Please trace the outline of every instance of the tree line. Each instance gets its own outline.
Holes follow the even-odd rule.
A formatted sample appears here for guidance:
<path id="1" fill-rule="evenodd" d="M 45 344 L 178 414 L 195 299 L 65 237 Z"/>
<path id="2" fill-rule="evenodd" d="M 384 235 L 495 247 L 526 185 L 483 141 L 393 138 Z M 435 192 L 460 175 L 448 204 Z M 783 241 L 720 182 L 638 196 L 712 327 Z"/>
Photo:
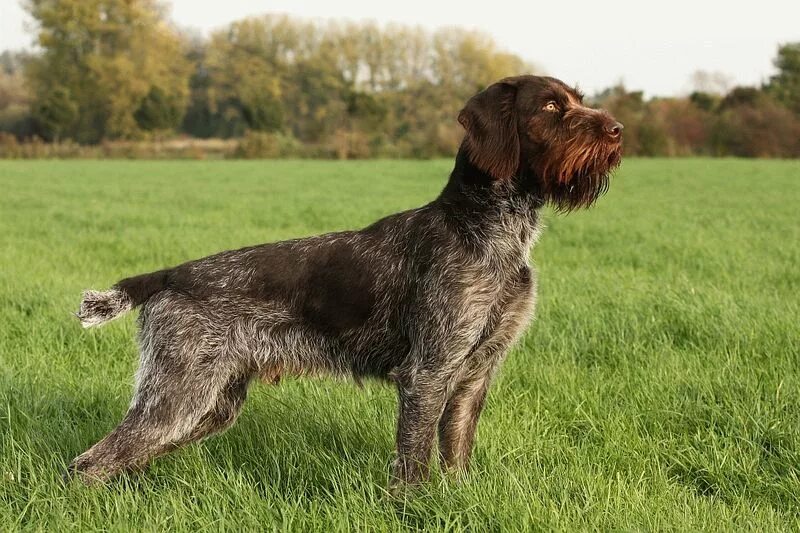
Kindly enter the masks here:
<path id="1" fill-rule="evenodd" d="M 371 157 L 430 157 L 455 153 L 463 133 L 455 118 L 460 107 L 473 94 L 498 78 L 538 70 L 520 57 L 503 51 L 490 37 L 479 32 L 448 28 L 432 32 L 413 27 L 362 22 L 304 20 L 281 15 L 268 15 L 236 21 L 207 37 L 175 29 L 156 0 L 28 0 L 26 7 L 36 23 L 36 52 L 0 54 L 0 131 L 18 140 L 39 138 L 49 142 L 91 144 L 121 140 L 158 140 L 176 137 L 239 139 L 236 154 L 245 157 L 305 156 L 350 158 Z M 607 108 L 625 124 L 625 150 L 631 155 L 727 155 L 761 157 L 800 157 L 800 42 L 780 46 L 775 62 L 778 73 L 760 87 L 736 87 L 723 93 L 699 90 L 686 97 L 648 99 L 619 85 L 592 97 L 593 103 Z"/>

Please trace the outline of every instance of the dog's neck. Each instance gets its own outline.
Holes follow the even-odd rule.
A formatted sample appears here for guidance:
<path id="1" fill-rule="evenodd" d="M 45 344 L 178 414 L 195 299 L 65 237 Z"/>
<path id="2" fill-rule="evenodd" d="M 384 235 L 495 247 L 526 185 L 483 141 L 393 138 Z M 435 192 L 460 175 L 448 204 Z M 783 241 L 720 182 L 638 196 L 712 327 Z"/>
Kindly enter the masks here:
<path id="1" fill-rule="evenodd" d="M 544 203 L 534 187 L 536 181 L 519 173 L 508 180 L 500 181 L 475 166 L 462 145 L 456 157 L 455 165 L 448 182 L 437 200 L 449 221 L 466 243 L 476 248 L 500 248 L 514 255 L 527 255 L 538 234 L 539 212 Z"/>

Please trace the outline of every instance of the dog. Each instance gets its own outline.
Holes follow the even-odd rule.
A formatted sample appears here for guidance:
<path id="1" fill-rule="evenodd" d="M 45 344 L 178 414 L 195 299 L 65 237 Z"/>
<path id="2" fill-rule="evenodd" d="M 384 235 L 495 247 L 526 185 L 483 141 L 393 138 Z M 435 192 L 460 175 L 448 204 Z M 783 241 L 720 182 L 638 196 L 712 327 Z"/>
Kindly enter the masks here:
<path id="1" fill-rule="evenodd" d="M 554 78 L 526 75 L 499 80 L 470 99 L 457 117 L 466 132 L 448 181 L 438 198 L 423 207 L 391 215 L 357 231 L 346 231 L 228 251 L 163 270 L 124 279 L 105 292 L 85 291 L 77 316 L 85 328 L 103 324 L 138 306 L 140 359 L 132 402 L 122 421 L 112 432 L 72 461 L 67 471 L 88 483 L 106 480 L 120 472 L 144 468 L 152 458 L 224 430 L 236 421 L 253 377 L 275 382 L 281 375 L 316 374 L 387 380 L 396 384 L 399 400 L 395 457 L 391 469 L 391 488 L 426 481 L 437 432 L 441 463 L 447 471 L 467 468 L 487 390 L 505 355 L 533 318 L 537 278 L 529 258 L 541 228 L 540 211 L 548 203 L 561 213 L 590 206 L 606 191 L 611 174 L 621 161 L 623 126 L 605 111 L 585 107 L 581 93 Z"/>

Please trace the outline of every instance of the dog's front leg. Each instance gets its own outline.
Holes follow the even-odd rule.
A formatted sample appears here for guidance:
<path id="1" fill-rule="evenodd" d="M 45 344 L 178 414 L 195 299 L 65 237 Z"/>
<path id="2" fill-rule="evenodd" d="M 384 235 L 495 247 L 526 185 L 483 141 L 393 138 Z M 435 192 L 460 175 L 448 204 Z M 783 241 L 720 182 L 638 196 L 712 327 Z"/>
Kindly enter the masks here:
<path id="1" fill-rule="evenodd" d="M 474 444 L 476 428 L 494 372 L 510 348 L 520 337 L 532 318 L 535 305 L 535 271 L 526 266 L 519 269 L 516 276 L 510 279 L 485 329 L 487 333 L 478 346 L 469 356 L 447 403 L 439 424 L 439 449 L 442 466 L 448 470 L 463 470 L 467 468 Z"/>
<path id="2" fill-rule="evenodd" d="M 397 384 L 399 413 L 397 424 L 397 455 L 392 470 L 391 488 L 396 489 L 403 484 L 416 484 L 426 480 L 430 473 L 430 459 L 437 428 L 446 404 L 453 378 L 463 357 L 452 357 L 435 363 L 432 358 L 398 370 L 392 374 Z M 447 352 L 452 354 L 464 352 L 462 349 Z"/>
<path id="3" fill-rule="evenodd" d="M 396 375 L 399 397 L 399 413 L 397 431 L 397 456 L 394 463 L 390 486 L 396 488 L 403 484 L 416 484 L 428 479 L 431 453 L 438 423 L 444 409 L 447 393 L 447 379 L 440 370 L 416 370 L 407 373 Z"/>
<path id="4" fill-rule="evenodd" d="M 462 380 L 448 400 L 443 414 L 439 422 L 439 451 L 442 467 L 447 470 L 466 470 L 474 443 L 477 425 L 491 380 L 492 368 L 486 368 Z"/>

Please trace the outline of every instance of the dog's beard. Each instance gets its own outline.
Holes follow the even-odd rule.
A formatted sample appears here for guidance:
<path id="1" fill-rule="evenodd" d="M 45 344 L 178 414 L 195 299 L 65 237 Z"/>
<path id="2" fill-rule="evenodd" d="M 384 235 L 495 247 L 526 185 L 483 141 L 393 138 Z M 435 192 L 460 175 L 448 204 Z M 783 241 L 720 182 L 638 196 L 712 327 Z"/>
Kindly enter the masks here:
<path id="1" fill-rule="evenodd" d="M 545 199 L 559 211 L 566 212 L 591 206 L 597 199 L 607 191 L 611 174 L 620 165 L 622 152 L 621 144 L 617 142 L 611 143 L 600 140 L 587 140 L 577 136 L 564 143 L 561 150 L 553 151 L 536 172 L 542 177 Z"/>

